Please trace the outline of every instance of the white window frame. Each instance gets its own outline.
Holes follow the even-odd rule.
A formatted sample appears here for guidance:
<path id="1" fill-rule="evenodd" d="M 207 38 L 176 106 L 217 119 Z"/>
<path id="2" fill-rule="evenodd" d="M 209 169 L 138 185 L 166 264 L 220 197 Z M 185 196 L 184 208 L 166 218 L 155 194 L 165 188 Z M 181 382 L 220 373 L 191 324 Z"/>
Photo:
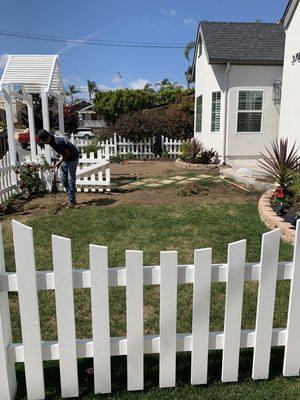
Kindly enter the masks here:
<path id="1" fill-rule="evenodd" d="M 263 134 L 264 113 L 264 107 L 265 93 L 264 89 L 250 87 L 252 88 L 246 88 L 240 89 L 238 90 L 237 99 L 236 123 L 236 134 L 241 135 L 249 134 L 253 135 L 258 134 Z M 239 132 L 238 129 L 238 114 L 241 113 L 261 113 L 262 116 L 261 121 L 261 128 L 259 132 Z M 239 104 L 240 92 L 258 92 L 262 92 L 262 109 L 260 110 L 239 110 Z"/>
<path id="2" fill-rule="evenodd" d="M 220 90 L 216 90 L 211 92 L 211 99 L 210 116 L 210 132 L 213 134 L 219 134 L 221 131 L 221 119 L 222 101 L 222 91 Z M 213 104 L 213 94 L 215 93 L 219 93 L 220 95 L 220 117 L 219 126 L 219 130 L 215 130 L 215 131 L 212 130 L 213 120 L 212 106 Z"/>

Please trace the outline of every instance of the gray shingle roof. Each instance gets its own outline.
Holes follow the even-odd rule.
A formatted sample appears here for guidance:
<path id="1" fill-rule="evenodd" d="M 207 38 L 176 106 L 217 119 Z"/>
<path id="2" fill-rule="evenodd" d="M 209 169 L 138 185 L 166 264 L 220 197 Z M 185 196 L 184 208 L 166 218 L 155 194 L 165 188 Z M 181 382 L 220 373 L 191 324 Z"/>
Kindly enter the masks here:
<path id="1" fill-rule="evenodd" d="M 210 63 L 221 63 L 230 62 L 238 64 L 265 65 L 283 65 L 284 56 L 285 36 L 284 28 L 281 24 L 269 23 L 239 23 L 217 22 L 201 22 L 200 27 Z"/>

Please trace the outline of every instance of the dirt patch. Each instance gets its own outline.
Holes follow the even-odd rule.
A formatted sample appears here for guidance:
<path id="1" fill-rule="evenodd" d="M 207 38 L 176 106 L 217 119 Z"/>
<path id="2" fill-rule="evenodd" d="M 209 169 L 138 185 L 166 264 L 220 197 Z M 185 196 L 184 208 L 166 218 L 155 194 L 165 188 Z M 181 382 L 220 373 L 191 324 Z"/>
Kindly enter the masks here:
<path id="1" fill-rule="evenodd" d="M 165 176 L 166 178 L 174 174 L 185 175 L 189 172 L 185 170 L 176 166 L 174 161 L 144 161 L 135 160 L 127 162 L 129 164 L 111 164 L 111 174 L 112 178 L 116 178 L 121 176 L 138 177 L 148 177 Z M 203 172 L 201 169 L 197 170 L 198 175 L 202 172 L 216 174 L 216 171 L 207 172 L 207 169 L 203 168 Z"/>
<path id="2" fill-rule="evenodd" d="M 112 207 L 142 205 L 144 206 L 190 204 L 203 204 L 207 205 L 215 203 L 234 203 L 238 204 L 246 202 L 257 202 L 259 197 L 259 192 L 253 192 L 247 193 L 235 187 L 219 182 L 215 182 L 199 192 L 195 191 L 195 184 L 191 184 L 192 190 L 185 189 L 184 195 L 182 195 L 182 191 L 180 187 L 166 187 L 159 189 L 146 189 L 129 192 L 104 194 L 106 193 L 77 193 L 77 204 L 76 208 L 83 208 L 91 206 L 102 207 Z M 36 198 L 26 202 L 16 199 L 11 202 L 13 203 L 12 212 L 4 219 L 9 219 L 14 216 L 19 216 L 19 219 L 26 221 L 27 217 L 38 216 L 44 214 L 56 214 L 62 211 L 66 206 L 66 196 L 63 192 L 53 195 L 46 195 L 40 198 Z"/>

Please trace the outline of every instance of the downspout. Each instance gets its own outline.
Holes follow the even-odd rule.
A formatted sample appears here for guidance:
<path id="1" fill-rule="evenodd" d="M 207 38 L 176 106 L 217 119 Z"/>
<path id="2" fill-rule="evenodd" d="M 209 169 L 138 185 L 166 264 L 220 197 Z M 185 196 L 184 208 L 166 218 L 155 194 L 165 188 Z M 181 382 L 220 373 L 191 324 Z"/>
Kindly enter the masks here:
<path id="1" fill-rule="evenodd" d="M 223 150 L 223 164 L 226 165 L 227 151 L 227 135 L 228 109 L 228 96 L 229 78 L 229 74 L 231 65 L 230 62 L 228 62 L 226 67 L 225 74 L 225 98 L 224 117 L 224 131 Z"/>

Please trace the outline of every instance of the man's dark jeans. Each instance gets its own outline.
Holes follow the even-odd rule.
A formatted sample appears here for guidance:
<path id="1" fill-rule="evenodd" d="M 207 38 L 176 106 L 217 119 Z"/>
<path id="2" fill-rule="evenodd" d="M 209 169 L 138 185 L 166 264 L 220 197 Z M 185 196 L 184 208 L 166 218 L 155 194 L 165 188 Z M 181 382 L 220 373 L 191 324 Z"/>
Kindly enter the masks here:
<path id="1" fill-rule="evenodd" d="M 78 157 L 76 160 L 72 161 L 63 161 L 61 165 L 61 180 L 63 184 L 67 194 L 68 200 L 71 204 L 75 201 L 76 193 L 76 172 L 78 164 Z"/>

